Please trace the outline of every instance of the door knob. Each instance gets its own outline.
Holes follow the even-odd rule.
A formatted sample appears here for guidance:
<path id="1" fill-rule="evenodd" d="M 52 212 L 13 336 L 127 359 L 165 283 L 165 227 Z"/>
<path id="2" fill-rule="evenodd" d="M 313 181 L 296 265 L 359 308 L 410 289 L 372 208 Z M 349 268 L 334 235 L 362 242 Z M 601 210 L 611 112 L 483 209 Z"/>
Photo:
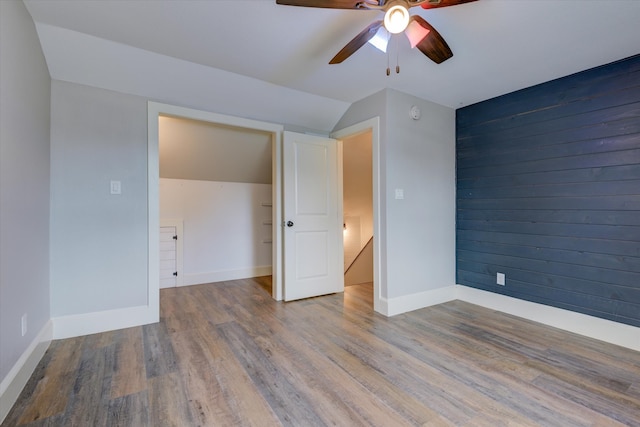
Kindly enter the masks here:
<path id="1" fill-rule="evenodd" d="M 287 221 L 286 225 L 289 227 L 291 227 L 295 224 L 291 221 Z"/>

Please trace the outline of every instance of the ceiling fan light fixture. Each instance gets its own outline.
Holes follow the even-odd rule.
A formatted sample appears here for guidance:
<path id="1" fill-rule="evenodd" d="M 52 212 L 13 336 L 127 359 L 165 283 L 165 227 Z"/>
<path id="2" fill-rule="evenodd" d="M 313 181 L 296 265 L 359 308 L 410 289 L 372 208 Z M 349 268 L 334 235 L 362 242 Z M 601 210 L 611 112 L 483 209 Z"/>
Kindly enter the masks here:
<path id="1" fill-rule="evenodd" d="M 396 4 L 391 7 L 386 11 L 384 19 L 384 26 L 389 33 L 396 34 L 400 33 L 406 29 L 409 23 L 410 17 L 408 9 L 404 5 Z"/>

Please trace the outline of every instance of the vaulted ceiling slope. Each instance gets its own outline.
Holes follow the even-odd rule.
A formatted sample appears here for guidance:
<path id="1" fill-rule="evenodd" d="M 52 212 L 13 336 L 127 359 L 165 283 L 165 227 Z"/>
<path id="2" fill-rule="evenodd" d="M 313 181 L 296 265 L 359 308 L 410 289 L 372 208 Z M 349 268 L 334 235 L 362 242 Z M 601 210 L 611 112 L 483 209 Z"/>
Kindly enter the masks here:
<path id="1" fill-rule="evenodd" d="M 428 60 L 401 36 L 394 42 L 388 55 L 367 44 L 342 64 L 328 65 L 329 60 L 351 39 L 382 13 L 374 11 L 321 9 L 275 5 L 275 0 L 158 0 L 153 1 L 121 0 L 24 0 L 37 26 L 52 78 L 69 81 L 161 99 L 172 97 L 165 92 L 174 90 L 188 95 L 191 106 L 204 108 L 211 97 L 225 98 L 228 113 L 321 129 L 330 129 L 350 104 L 384 88 L 391 88 L 453 108 L 467 105 L 640 53 L 640 0 L 481 0 L 457 6 L 427 10 L 417 7 L 410 9 L 432 24 L 446 40 L 454 53 L 453 58 L 439 65 Z M 400 66 L 400 74 L 386 75 L 387 64 Z"/>

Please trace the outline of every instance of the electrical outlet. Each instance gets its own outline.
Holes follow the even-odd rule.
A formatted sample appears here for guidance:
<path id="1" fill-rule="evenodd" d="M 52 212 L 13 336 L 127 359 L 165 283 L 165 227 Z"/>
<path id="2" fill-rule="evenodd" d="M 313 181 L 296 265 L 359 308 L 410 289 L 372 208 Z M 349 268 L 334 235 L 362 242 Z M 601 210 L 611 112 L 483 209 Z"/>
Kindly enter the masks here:
<path id="1" fill-rule="evenodd" d="M 503 273 L 499 273 L 498 271 L 496 278 L 496 282 L 498 285 L 505 286 L 505 274 Z"/>
<path id="2" fill-rule="evenodd" d="M 25 336 L 27 332 L 27 315 L 26 313 L 22 315 L 21 320 L 21 330 L 22 336 Z"/>

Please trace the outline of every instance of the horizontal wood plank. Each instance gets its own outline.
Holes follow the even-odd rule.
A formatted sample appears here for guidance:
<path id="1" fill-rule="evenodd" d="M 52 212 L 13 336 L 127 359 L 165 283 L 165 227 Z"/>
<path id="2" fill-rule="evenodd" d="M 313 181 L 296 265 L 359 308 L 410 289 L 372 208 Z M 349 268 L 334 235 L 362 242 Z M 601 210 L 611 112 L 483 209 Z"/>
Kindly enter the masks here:
<path id="1" fill-rule="evenodd" d="M 457 191 L 456 237 L 457 283 L 634 325 L 640 323 L 640 54 L 628 59 L 522 90 L 458 110 L 456 157 Z M 496 286 L 496 272 L 507 274 L 506 286 Z"/>
<path id="2" fill-rule="evenodd" d="M 638 74 L 640 67 L 639 54 L 626 59 L 571 75 L 566 77 L 530 87 L 495 98 L 488 104 L 479 103 L 466 107 L 467 114 L 458 117 L 457 126 L 462 129 L 478 126 L 500 118 L 516 116 L 523 111 L 535 111 L 557 105 L 563 105 L 595 97 L 599 94 L 615 92 L 638 85 Z M 485 108 L 489 105 L 493 108 Z"/>

